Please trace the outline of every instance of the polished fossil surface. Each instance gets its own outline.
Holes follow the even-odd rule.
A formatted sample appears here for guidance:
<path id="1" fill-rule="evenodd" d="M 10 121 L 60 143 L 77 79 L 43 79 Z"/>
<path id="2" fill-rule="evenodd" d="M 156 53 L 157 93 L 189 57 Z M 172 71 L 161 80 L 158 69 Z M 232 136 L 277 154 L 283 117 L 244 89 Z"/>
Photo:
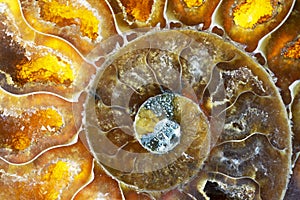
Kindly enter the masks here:
<path id="1" fill-rule="evenodd" d="M 291 133 L 285 108 L 270 76 L 257 63 L 231 44 L 222 40 L 218 37 L 204 32 L 173 30 L 149 33 L 137 39 L 106 59 L 94 81 L 94 86 L 85 108 L 86 113 L 85 124 L 89 144 L 94 156 L 112 176 L 131 186 L 148 192 L 167 190 L 193 179 L 201 168 L 208 174 L 217 174 L 222 178 L 216 179 L 211 175 L 207 178 L 203 175 L 198 176 L 199 193 L 205 194 L 205 188 L 212 183 L 217 184 L 212 190 L 223 190 L 228 197 L 242 199 L 253 199 L 257 196 L 263 199 L 281 197 L 287 184 L 291 162 Z M 224 181 L 225 177 L 242 180 L 236 186 L 231 182 Z M 168 133 L 177 137 L 177 143 L 170 144 Z M 160 134 L 162 127 L 166 127 L 164 134 Z M 152 136 L 146 143 L 141 140 Z M 246 177 L 249 183 L 242 183 Z M 244 190 L 248 190 L 241 196 Z"/>
<path id="2" fill-rule="evenodd" d="M 300 2 L 296 0 L 147 0 L 143 1 L 127 0 L 0 0 L 0 199 L 163 199 L 228 199 L 296 200 L 299 196 L 300 106 L 299 60 L 300 56 L 299 33 Z"/>

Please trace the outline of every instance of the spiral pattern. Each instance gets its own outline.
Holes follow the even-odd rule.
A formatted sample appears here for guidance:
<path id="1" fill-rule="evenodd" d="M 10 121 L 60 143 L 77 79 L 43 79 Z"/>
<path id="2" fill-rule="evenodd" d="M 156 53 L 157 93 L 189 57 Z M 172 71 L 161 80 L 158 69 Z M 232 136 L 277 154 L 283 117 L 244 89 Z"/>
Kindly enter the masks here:
<path id="1" fill-rule="evenodd" d="M 253 199 L 255 193 L 259 193 L 263 197 L 270 196 L 268 182 L 272 181 L 273 185 L 274 196 L 283 196 L 282 189 L 286 187 L 288 176 L 289 162 L 291 155 L 291 149 L 290 132 L 284 106 L 274 85 L 266 71 L 229 42 L 224 42 L 220 37 L 204 32 L 172 30 L 173 31 L 152 32 L 135 40 L 108 57 L 94 80 L 90 95 L 86 104 L 86 117 L 85 121 L 89 144 L 96 158 L 112 176 L 129 185 L 134 186 L 141 190 L 152 191 L 168 190 L 180 184 L 187 182 L 197 175 L 201 168 L 210 173 L 210 177 L 197 176 L 206 180 L 206 186 L 215 181 L 219 187 L 235 187 L 236 191 L 230 193 L 235 197 L 240 193 L 243 187 L 247 188 L 244 199 Z M 225 181 L 225 176 L 231 179 L 240 178 L 241 186 L 232 186 L 232 182 Z M 280 170 L 269 163 L 274 162 L 281 166 Z M 172 135 L 174 140 L 170 142 Z M 244 181 L 246 176 L 248 181 Z"/>
<path id="2" fill-rule="evenodd" d="M 216 200 L 220 199 L 235 200 L 295 200 L 300 194 L 299 174 L 300 130 L 300 83 L 300 37 L 300 0 L 68 0 L 0 0 L 0 199 L 80 200 L 85 199 L 132 200 L 136 199 L 179 200 Z"/>

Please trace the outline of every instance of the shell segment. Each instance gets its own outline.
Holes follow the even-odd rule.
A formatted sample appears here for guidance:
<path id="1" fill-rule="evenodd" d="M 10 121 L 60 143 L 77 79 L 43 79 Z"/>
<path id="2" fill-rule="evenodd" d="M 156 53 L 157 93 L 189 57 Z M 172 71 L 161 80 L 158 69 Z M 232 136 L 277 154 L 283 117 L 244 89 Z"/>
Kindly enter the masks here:
<path id="1" fill-rule="evenodd" d="M 291 155 L 291 133 L 286 112 L 277 90 L 270 77 L 262 67 L 231 44 L 214 35 L 190 30 L 171 30 L 149 33 L 129 43 L 105 59 L 95 79 L 86 104 L 85 120 L 88 144 L 96 159 L 110 175 L 129 187 L 156 194 L 155 191 L 168 191 L 165 196 L 179 195 L 184 197 L 184 192 L 197 193 L 193 196 L 211 197 L 218 191 L 223 191 L 222 195 L 227 198 L 266 199 L 270 188 L 266 183 L 273 182 L 274 196 L 283 196 L 288 180 Z M 275 159 L 280 164 L 280 168 L 269 164 Z M 181 194 L 174 188 L 178 186 L 185 188 Z M 221 174 L 218 178 L 211 174 Z"/>

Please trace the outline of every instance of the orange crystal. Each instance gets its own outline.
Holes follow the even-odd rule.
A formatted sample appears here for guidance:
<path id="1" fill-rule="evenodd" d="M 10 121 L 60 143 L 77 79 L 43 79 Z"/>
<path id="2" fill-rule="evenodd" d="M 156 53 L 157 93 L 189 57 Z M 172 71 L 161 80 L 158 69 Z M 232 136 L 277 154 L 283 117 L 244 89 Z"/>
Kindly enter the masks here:
<path id="1" fill-rule="evenodd" d="M 167 11 L 166 13 L 168 17 L 172 19 L 176 19 L 182 23 L 186 25 L 196 25 L 203 24 L 202 30 L 204 30 L 208 29 L 211 24 L 213 12 L 214 12 L 220 1 L 221 0 L 169 0 L 168 3 Z"/>
<path id="2" fill-rule="evenodd" d="M 15 199 L 42 199 L 46 200 L 65 199 L 72 199 L 72 196 L 89 181 L 92 168 L 92 157 L 80 141 L 77 144 L 66 147 L 62 147 L 47 151 L 33 162 L 23 165 L 18 166 L 10 165 L 0 159 L 0 169 L 1 167 L 0 176 L 1 176 L 0 183 L 0 199 L 8 199 L 13 197 Z"/>
<path id="3" fill-rule="evenodd" d="M 287 58 L 299 59 L 300 57 L 300 37 L 299 39 L 290 46 L 289 46 L 284 54 L 284 57 Z"/>
<path id="4" fill-rule="evenodd" d="M 129 15 L 135 19 L 143 22 L 147 21 L 151 13 L 153 2 L 153 0 L 132 0 L 121 0 L 122 4 L 125 6 L 127 14 Z"/>
<path id="5" fill-rule="evenodd" d="M 36 140 L 48 134 L 58 134 L 63 125 L 63 119 L 61 115 L 57 111 L 52 108 L 46 108 L 48 109 L 43 109 L 31 111 L 24 111 L 20 114 L 15 115 L 16 113 L 9 115 L 3 112 L 1 113 L 0 118 L 0 127 L 1 133 L 0 138 L 1 144 L 0 146 L 17 150 L 23 150 L 29 147 L 31 143 L 33 138 Z"/>
<path id="6" fill-rule="evenodd" d="M 80 27 L 80 31 L 83 36 L 86 36 L 92 40 L 95 40 L 98 36 L 99 29 L 99 25 L 100 21 L 96 18 L 92 11 L 86 8 L 82 7 L 76 7 L 72 5 L 68 0 L 66 4 L 59 3 L 58 1 L 41 0 L 43 1 L 39 1 L 40 9 L 41 9 L 40 14 L 43 20 L 55 23 L 59 26 L 64 26 L 77 25 Z"/>
<path id="7" fill-rule="evenodd" d="M 293 4 L 293 0 L 280 1 L 282 0 L 223 0 L 218 10 L 217 19 L 220 23 L 226 33 L 230 38 L 232 40 L 245 45 L 245 51 L 251 52 L 255 50 L 258 46 L 259 41 L 266 35 L 276 28 L 285 18 L 288 14 Z"/>
<path id="8" fill-rule="evenodd" d="M 0 74 L 2 78 L 0 85 L 7 91 L 17 94 L 21 94 L 38 91 L 49 91 L 70 99 L 73 98 L 74 94 L 82 91 L 82 88 L 88 84 L 89 79 L 95 68 L 84 60 L 82 56 L 70 45 L 63 40 L 37 32 L 27 24 L 23 17 L 19 6 L 18 1 L 10 1 L 6 0 L 0 3 L 1 9 L 3 10 L 0 14 Z"/>

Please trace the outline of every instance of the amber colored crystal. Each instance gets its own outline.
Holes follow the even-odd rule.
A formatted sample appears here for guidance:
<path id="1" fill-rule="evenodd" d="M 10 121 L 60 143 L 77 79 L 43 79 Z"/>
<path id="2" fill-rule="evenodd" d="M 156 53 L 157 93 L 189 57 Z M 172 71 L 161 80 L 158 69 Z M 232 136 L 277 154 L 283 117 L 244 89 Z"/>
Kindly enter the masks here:
<path id="1" fill-rule="evenodd" d="M 300 21 L 300 3 L 298 0 L 293 11 L 287 20 L 279 29 L 272 33 L 264 48 L 264 52 L 265 51 L 269 69 L 274 73 L 277 78 L 276 84 L 281 90 L 281 94 L 285 104 L 291 103 L 291 97 L 290 92 L 288 87 L 295 81 L 299 79 L 300 77 L 300 40 L 299 36 L 300 34 L 299 19 Z"/>
<path id="2" fill-rule="evenodd" d="M 74 80 L 74 76 L 73 72 L 69 63 L 54 55 L 49 54 L 41 57 L 32 58 L 32 60 L 15 66 L 16 70 L 16 76 L 14 79 L 22 85 L 24 85 L 27 83 L 43 83 L 52 82 L 55 84 L 62 84 L 66 86 L 70 86 Z"/>
<path id="3" fill-rule="evenodd" d="M 271 31 L 278 26 L 288 13 L 293 3 L 292 0 L 285 1 L 279 0 L 245 0 L 247 1 L 240 0 L 236 1 L 232 0 L 223 0 L 218 11 L 218 20 L 223 28 L 224 26 L 225 31 L 232 40 L 240 43 L 245 45 L 247 51 L 251 51 L 255 50 L 258 45 L 260 39 Z"/>
<path id="4" fill-rule="evenodd" d="M 126 13 L 134 20 L 138 20 L 142 22 L 143 22 L 147 21 L 150 16 L 151 12 L 152 12 L 153 0 L 138 1 L 134 0 L 121 0 L 121 2 L 124 6 L 126 10 Z"/>
<path id="5" fill-rule="evenodd" d="M 34 136 L 36 140 L 43 135 L 60 134 L 60 130 L 64 124 L 63 125 L 63 120 L 61 115 L 55 110 L 51 108 L 46 109 L 35 110 L 29 111 L 24 111 L 19 115 L 15 116 L 7 114 L 2 111 L 1 116 L 0 115 L 1 120 L 0 129 L 2 134 L 0 138 L 1 144 L 1 148 L 9 148 L 13 150 L 23 150 L 29 147 L 32 139 Z"/>
<path id="6" fill-rule="evenodd" d="M 31 0 L 21 0 L 22 9 L 25 18 L 31 26 L 40 31 L 62 37 L 72 43 L 83 55 L 87 55 L 100 41 L 107 38 L 112 35 L 116 34 L 115 25 L 114 27 L 112 16 L 109 9 L 104 0 L 99 1 L 93 0 L 76 1 L 66 0 L 61 1 L 57 0 L 53 1 L 47 0 L 38 1 L 38 2 Z"/>
<path id="7" fill-rule="evenodd" d="M 62 147 L 50 150 L 46 152 L 33 162 L 19 166 L 10 165 L 1 160 L 0 161 L 1 174 L 0 187 L 1 188 L 0 195 L 0 199 L 9 199 L 13 197 L 15 199 L 43 199 L 47 200 L 64 199 L 71 199 L 74 194 L 89 181 L 92 168 L 92 157 L 82 144 L 80 141 L 76 144 L 68 147 Z"/>
<path id="8" fill-rule="evenodd" d="M 203 3 L 203 1 L 201 0 L 184 0 L 184 2 L 187 6 L 188 8 L 197 7 L 201 6 Z"/>
<path id="9" fill-rule="evenodd" d="M 285 50 L 284 55 L 285 58 L 300 59 L 300 38 L 299 38 L 294 42 L 292 42 L 290 46 Z"/>
<path id="10" fill-rule="evenodd" d="M 235 24 L 244 28 L 248 28 L 252 29 L 258 24 L 264 23 L 272 18 L 274 11 L 274 7 L 276 8 L 274 4 L 273 6 L 271 1 L 250 0 L 248 0 L 234 8 L 233 11 L 233 17 Z M 276 2 L 272 3 L 275 4 Z"/>
<path id="11" fill-rule="evenodd" d="M 168 7 L 167 14 L 169 18 L 178 20 L 184 24 L 189 25 L 197 25 L 203 23 L 203 29 L 207 29 L 210 25 L 212 19 L 211 18 L 214 11 L 220 1 L 218 0 L 208 0 L 204 1 L 194 0 L 171 0 L 169 1 L 168 2 Z"/>
<path id="12" fill-rule="evenodd" d="M 108 4 L 112 9 L 114 13 L 114 16 L 116 20 L 118 28 L 122 31 L 127 31 L 133 28 L 141 28 L 148 27 L 148 28 L 156 26 L 160 23 L 160 27 L 165 27 L 165 20 L 163 16 L 163 12 L 165 4 L 165 0 L 146 0 L 142 1 L 138 0 L 139 1 L 133 0 L 108 0 Z"/>
<path id="13" fill-rule="evenodd" d="M 76 25 L 80 27 L 80 31 L 82 36 L 86 36 L 93 41 L 98 37 L 99 28 L 100 20 L 94 15 L 92 11 L 86 8 L 82 7 L 76 7 L 71 4 L 63 4 L 56 1 L 42 0 L 37 3 L 40 8 L 40 13 L 41 19 L 50 22 L 57 24 L 59 26 L 65 26 Z"/>
<path id="14" fill-rule="evenodd" d="M 37 32 L 28 26 L 21 14 L 19 9 L 19 5 L 17 1 L 4 1 L 0 3 L 3 10 L 0 14 L 1 21 L 0 26 L 0 42 L 1 56 L 0 72 L 2 79 L 0 86 L 13 93 L 20 94 L 37 91 L 46 91 L 53 92 L 67 98 L 72 99 L 84 86 L 88 84 L 88 78 L 94 71 L 94 67 L 89 64 L 77 53 L 75 49 L 64 41 L 60 39 L 48 36 Z"/>
<path id="15" fill-rule="evenodd" d="M 80 125 L 82 119 L 74 117 L 83 110 L 81 103 L 83 99 L 81 98 L 79 102 L 73 104 L 53 95 L 39 94 L 21 96 L 15 96 L 0 90 L 0 127 L 1 131 L 0 140 L 0 145 L 1 151 L 0 156 L 7 161 L 15 163 L 23 163 L 31 160 L 45 150 L 55 146 L 69 144 L 73 142 L 77 133 L 77 129 Z"/>

